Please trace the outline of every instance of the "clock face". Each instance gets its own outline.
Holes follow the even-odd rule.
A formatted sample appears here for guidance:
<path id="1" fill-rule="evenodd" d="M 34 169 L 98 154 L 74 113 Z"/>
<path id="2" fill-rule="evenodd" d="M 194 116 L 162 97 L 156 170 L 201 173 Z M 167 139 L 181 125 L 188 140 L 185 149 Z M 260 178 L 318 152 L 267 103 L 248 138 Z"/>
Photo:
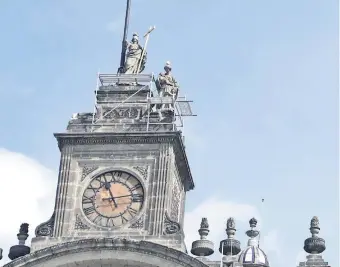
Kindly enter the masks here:
<path id="1" fill-rule="evenodd" d="M 85 190 L 82 199 L 82 207 L 85 215 L 95 224 L 104 227 L 115 227 L 125 224 L 135 217 L 142 208 L 144 200 L 144 191 L 142 186 L 138 179 L 127 172 L 121 171 L 110 171 L 95 177 L 89 184 Z"/>

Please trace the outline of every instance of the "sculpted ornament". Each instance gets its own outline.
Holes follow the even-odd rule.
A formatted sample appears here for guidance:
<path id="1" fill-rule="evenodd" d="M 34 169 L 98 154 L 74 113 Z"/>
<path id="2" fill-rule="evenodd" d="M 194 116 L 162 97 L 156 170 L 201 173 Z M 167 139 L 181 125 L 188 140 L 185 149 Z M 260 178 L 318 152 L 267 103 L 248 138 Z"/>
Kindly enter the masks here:
<path id="1" fill-rule="evenodd" d="M 126 41 L 125 45 L 127 50 L 126 59 L 124 69 L 124 73 L 127 74 L 133 74 L 140 73 L 144 70 L 147 58 L 147 54 L 145 50 L 143 54 L 143 48 L 139 43 L 139 37 L 137 33 L 134 33 L 131 42 Z"/>
<path id="2" fill-rule="evenodd" d="M 89 174 L 99 168 L 97 167 L 99 166 L 89 166 L 85 165 L 82 170 L 82 174 L 81 181 L 83 181 L 88 174 L 89 176 Z"/>
<path id="3" fill-rule="evenodd" d="M 167 213 L 165 213 L 164 226 L 165 226 L 164 233 L 169 235 L 170 234 L 174 234 L 180 231 L 181 227 L 180 227 L 179 223 L 172 221 Z"/>
<path id="4" fill-rule="evenodd" d="M 29 225 L 30 224 L 25 223 L 21 224 L 19 232 L 19 234 L 24 234 L 24 235 L 28 234 L 28 229 Z"/>
<path id="5" fill-rule="evenodd" d="M 90 227 L 82 222 L 81 219 L 80 220 L 78 213 L 76 216 L 75 226 L 74 227 L 75 229 L 86 230 L 90 229 Z"/>
<path id="6" fill-rule="evenodd" d="M 227 229 L 234 229 L 235 227 L 235 223 L 234 218 L 230 217 L 227 221 Z"/>
<path id="7" fill-rule="evenodd" d="M 319 220 L 317 216 L 314 216 L 311 220 L 311 225 L 310 223 L 311 228 L 319 228 Z"/>
<path id="8" fill-rule="evenodd" d="M 200 226 L 201 230 L 203 228 L 204 229 L 208 229 L 209 227 L 208 221 L 207 218 L 202 218 L 202 220 Z"/>
<path id="9" fill-rule="evenodd" d="M 147 180 L 148 172 L 148 166 L 144 167 L 140 166 L 134 166 L 133 169 L 137 170 L 142 176 L 144 180 Z"/>
<path id="10" fill-rule="evenodd" d="M 178 94 L 179 89 L 179 85 L 174 77 L 171 72 L 172 69 L 171 64 L 168 60 L 164 67 L 165 72 L 160 73 L 156 81 L 156 86 L 160 97 L 172 97 L 176 99 Z"/>
<path id="11" fill-rule="evenodd" d="M 170 216 L 173 220 L 177 221 L 179 220 L 179 216 L 181 200 L 181 193 L 179 187 L 178 182 L 175 178 L 172 191 L 172 198 L 171 205 Z"/>
<path id="12" fill-rule="evenodd" d="M 141 218 L 138 220 L 129 227 L 130 228 L 138 229 L 142 229 L 144 226 L 143 218 Z"/>
<path id="13" fill-rule="evenodd" d="M 43 236 L 51 236 L 53 235 L 54 225 L 55 215 L 55 211 L 48 221 L 41 224 L 36 228 L 35 233 L 36 237 Z"/>

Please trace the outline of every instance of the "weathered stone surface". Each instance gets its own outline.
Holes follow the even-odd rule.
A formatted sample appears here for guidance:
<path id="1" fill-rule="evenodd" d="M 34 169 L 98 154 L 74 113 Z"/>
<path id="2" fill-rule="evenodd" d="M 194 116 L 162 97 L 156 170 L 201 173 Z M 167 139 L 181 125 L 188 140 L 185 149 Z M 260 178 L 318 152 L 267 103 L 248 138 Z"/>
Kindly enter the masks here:
<path id="1" fill-rule="evenodd" d="M 4 267 L 18 267 L 23 266 L 28 267 L 32 266 L 41 267 L 45 266 L 54 267 L 63 267 L 76 266 L 80 267 L 93 266 L 108 266 L 123 267 L 125 263 L 130 266 L 157 267 L 155 266 L 174 267 L 179 266 L 194 267 L 207 267 L 208 265 L 180 251 L 158 244 L 145 241 L 136 241 L 118 238 L 114 239 L 110 238 L 95 238 L 93 239 L 84 239 L 76 241 L 63 243 L 43 249 L 17 259 L 5 265 Z"/>
<path id="2" fill-rule="evenodd" d="M 166 133 L 126 133 L 122 135 L 116 133 L 104 134 L 100 133 L 74 134 L 56 134 L 61 152 L 61 161 L 56 201 L 56 208 L 52 227 L 50 232 L 44 237 L 38 235 L 32 241 L 32 251 L 36 251 L 47 247 L 51 245 L 84 238 L 110 238 L 119 237 L 136 240 L 147 240 L 186 252 L 183 230 L 185 193 L 194 186 L 185 154 L 181 134 L 177 132 L 168 132 Z M 127 172 L 138 178 L 144 189 L 146 198 L 142 210 L 137 216 L 124 226 L 107 228 L 95 225 L 89 221 L 82 210 L 81 199 L 85 189 L 93 178 L 101 174 L 113 170 L 118 170 Z"/>

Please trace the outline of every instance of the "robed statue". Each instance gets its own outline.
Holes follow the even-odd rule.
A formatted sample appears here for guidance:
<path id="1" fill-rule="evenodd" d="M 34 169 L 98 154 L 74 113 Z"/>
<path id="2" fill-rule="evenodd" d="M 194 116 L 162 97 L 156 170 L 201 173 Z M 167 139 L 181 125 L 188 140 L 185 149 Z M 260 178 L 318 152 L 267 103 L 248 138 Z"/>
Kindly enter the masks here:
<path id="1" fill-rule="evenodd" d="M 171 72 L 172 69 L 171 64 L 168 60 L 164 67 L 164 72 L 160 73 L 156 81 L 156 85 L 159 97 L 172 97 L 175 101 L 177 98 L 179 89 L 179 85 L 174 77 Z M 164 104 L 162 105 L 157 105 L 157 109 L 163 109 L 161 110 L 168 109 L 173 110 L 174 106 L 171 104 Z"/>
<path id="2" fill-rule="evenodd" d="M 176 80 L 172 74 L 171 71 L 172 71 L 171 62 L 167 61 L 164 67 L 164 72 L 160 73 L 157 79 L 156 84 L 158 91 L 159 96 L 162 97 L 173 97 L 176 99 L 178 94 L 179 86 Z"/>
<path id="3" fill-rule="evenodd" d="M 125 46 L 126 44 L 126 50 L 127 50 L 125 63 L 124 68 L 124 73 L 127 74 L 136 74 L 140 73 L 144 70 L 147 58 L 147 53 L 139 43 L 138 33 L 134 33 L 131 42 L 126 41 Z"/>

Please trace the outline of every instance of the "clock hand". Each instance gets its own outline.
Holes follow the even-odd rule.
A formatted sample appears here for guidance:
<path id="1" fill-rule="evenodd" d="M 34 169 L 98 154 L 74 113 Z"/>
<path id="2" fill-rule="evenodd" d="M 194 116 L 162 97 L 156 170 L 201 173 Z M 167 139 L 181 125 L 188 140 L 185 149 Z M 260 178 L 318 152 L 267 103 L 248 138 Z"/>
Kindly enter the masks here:
<path id="1" fill-rule="evenodd" d="M 119 207 L 118 206 L 110 189 L 111 187 L 111 186 L 110 182 L 107 181 L 104 175 L 105 183 L 105 185 L 104 186 L 106 190 L 108 190 L 114 204 L 115 208 Z M 104 200 L 104 199 L 105 198 L 101 199 Z"/>
<path id="2" fill-rule="evenodd" d="M 112 200 L 114 204 L 115 208 L 119 207 L 118 206 L 113 195 L 111 190 L 109 188 L 108 190 L 109 192 Z"/>
<path id="3" fill-rule="evenodd" d="M 126 195 L 118 196 L 114 197 L 114 199 L 126 197 L 133 197 L 133 195 L 129 194 L 131 195 Z M 111 197 L 107 198 L 103 198 L 102 200 L 110 200 L 113 198 Z"/>
<path id="4" fill-rule="evenodd" d="M 131 195 L 126 195 L 114 197 L 114 199 L 126 197 L 130 197 L 134 198 L 134 195 L 133 197 L 134 194 L 129 194 Z M 111 200 L 112 198 L 113 197 L 109 198 L 104 198 L 101 200 Z"/>

